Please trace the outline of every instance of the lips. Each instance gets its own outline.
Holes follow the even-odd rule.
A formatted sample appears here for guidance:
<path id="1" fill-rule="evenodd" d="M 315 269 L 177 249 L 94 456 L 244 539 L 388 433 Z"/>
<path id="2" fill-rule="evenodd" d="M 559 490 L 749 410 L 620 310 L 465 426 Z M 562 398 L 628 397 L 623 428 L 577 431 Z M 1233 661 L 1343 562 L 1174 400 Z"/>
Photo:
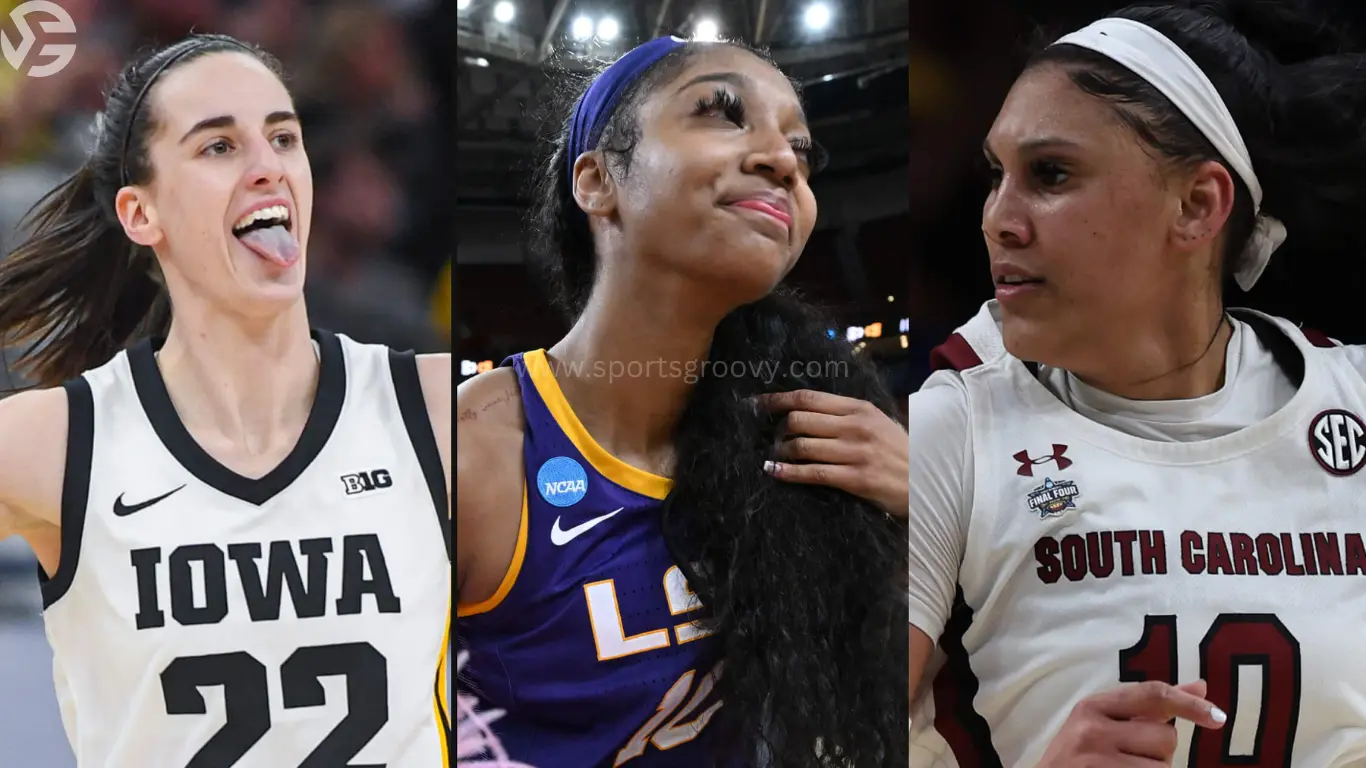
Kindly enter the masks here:
<path id="1" fill-rule="evenodd" d="M 791 228 L 791 217 L 785 208 L 765 200 L 751 198 L 737 201 L 730 204 L 731 206 L 755 211 L 766 215 L 781 223 L 784 227 Z"/>

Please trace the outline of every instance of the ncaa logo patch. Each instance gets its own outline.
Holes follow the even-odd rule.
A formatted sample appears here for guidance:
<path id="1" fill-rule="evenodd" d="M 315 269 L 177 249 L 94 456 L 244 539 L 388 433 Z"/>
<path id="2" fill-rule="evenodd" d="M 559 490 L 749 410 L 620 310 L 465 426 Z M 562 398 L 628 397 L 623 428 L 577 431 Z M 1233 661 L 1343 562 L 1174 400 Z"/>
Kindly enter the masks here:
<path id="1" fill-rule="evenodd" d="M 1079 496 L 1079 490 L 1075 482 L 1070 480 L 1055 481 L 1046 478 L 1044 484 L 1030 492 L 1027 498 L 1030 511 L 1038 515 L 1041 520 L 1061 516 L 1065 510 L 1075 508 L 1074 499 Z"/>
<path id="2" fill-rule="evenodd" d="M 1323 469 L 1336 476 L 1347 476 L 1355 474 L 1366 464 L 1366 426 L 1355 414 L 1339 409 L 1331 409 L 1318 414 L 1311 423 L 1308 435 L 1311 454 Z"/>
<path id="3" fill-rule="evenodd" d="M 568 507 L 581 501 L 586 494 L 587 479 L 585 471 L 579 463 L 571 458 L 562 456 L 549 459 L 542 465 L 537 474 L 537 487 L 544 500 L 557 507 Z"/>

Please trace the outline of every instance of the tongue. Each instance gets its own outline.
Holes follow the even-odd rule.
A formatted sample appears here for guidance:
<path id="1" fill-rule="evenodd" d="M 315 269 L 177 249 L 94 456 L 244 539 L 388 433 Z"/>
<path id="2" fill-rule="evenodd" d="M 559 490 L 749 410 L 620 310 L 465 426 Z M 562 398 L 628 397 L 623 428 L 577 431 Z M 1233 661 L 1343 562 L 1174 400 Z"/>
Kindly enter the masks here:
<path id="1" fill-rule="evenodd" d="M 297 261 L 299 254 L 299 243 L 284 226 L 277 225 L 266 228 L 253 230 L 238 237 L 248 247 L 266 260 L 283 267 L 289 267 Z"/>

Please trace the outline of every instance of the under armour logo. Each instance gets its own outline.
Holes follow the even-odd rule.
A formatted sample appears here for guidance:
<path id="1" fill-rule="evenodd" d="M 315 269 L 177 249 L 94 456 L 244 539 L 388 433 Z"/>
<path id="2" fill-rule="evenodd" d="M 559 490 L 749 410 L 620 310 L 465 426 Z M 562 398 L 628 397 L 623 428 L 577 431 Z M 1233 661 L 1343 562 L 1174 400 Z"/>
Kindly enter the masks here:
<path id="1" fill-rule="evenodd" d="M 56 3 L 49 0 L 32 0 L 19 4 L 8 16 L 19 36 L 17 47 L 4 32 L 0 32 L 0 51 L 8 63 L 17 71 L 23 71 L 22 67 L 38 37 L 27 21 L 29 14 L 42 13 L 52 16 L 54 20 L 40 21 L 37 26 L 46 33 L 73 33 L 77 31 L 72 17 Z M 55 57 L 53 61 L 32 67 L 25 73 L 32 77 L 44 77 L 55 74 L 65 68 L 75 54 L 76 46 L 72 44 L 47 43 L 38 50 L 38 56 L 47 55 Z"/>
<path id="2" fill-rule="evenodd" d="M 1064 470 L 1071 466 L 1074 462 L 1064 456 L 1069 446 L 1062 444 L 1052 444 L 1053 453 L 1036 459 L 1030 457 L 1027 450 L 1014 454 L 1013 458 L 1021 464 L 1017 474 L 1021 476 L 1033 477 L 1033 466 L 1047 463 L 1051 461 L 1056 463 L 1059 470 Z"/>

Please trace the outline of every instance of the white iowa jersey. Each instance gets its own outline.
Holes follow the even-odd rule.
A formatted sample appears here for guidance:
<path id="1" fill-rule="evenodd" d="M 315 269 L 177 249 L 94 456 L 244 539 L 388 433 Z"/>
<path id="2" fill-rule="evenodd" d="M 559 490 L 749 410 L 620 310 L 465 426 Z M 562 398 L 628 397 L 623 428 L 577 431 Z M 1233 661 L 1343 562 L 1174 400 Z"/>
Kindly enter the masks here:
<path id="1" fill-rule="evenodd" d="M 968 398 L 975 477 L 955 606 L 939 642 L 931 698 L 916 715 L 912 766 L 1034 766 L 1079 699 L 1129 681 L 1209 682 L 1208 698 L 1230 716 L 1223 730 L 1197 733 L 1190 723 L 1181 724 L 1174 766 L 1239 766 L 1329 768 L 1366 765 L 1366 544 L 1366 429 L 1366 382 L 1344 346 L 1317 347 L 1289 322 L 1239 313 L 1299 388 L 1291 401 L 1267 420 L 1217 439 L 1186 443 L 1143 440 L 1095 423 L 1064 406 L 1020 361 L 1005 354 L 997 325 L 986 308 L 952 340 L 961 359 L 969 344 L 982 362 L 961 372 Z"/>
<path id="2" fill-rule="evenodd" d="M 56 685 L 64 723 L 81 768 L 338 768 L 342 767 L 439 768 L 448 764 L 449 712 L 445 683 L 451 589 L 450 536 L 446 483 L 412 356 L 318 332 L 321 371 L 315 404 L 296 448 L 276 469 L 258 480 L 239 476 L 200 450 L 174 411 L 147 341 L 67 385 L 71 417 L 62 504 L 62 550 L 59 571 L 42 585 L 47 635 L 54 650 Z"/>

